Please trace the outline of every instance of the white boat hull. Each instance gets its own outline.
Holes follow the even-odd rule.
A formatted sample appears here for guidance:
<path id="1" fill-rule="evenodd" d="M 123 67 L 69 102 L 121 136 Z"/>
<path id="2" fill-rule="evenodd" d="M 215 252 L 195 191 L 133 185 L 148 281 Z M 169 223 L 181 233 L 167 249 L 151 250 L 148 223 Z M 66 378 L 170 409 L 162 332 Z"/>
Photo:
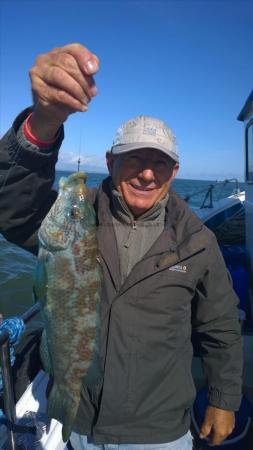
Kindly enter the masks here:
<path id="1" fill-rule="evenodd" d="M 227 215 L 229 209 L 231 209 L 242 204 L 244 204 L 245 200 L 245 191 L 238 194 L 234 194 L 230 196 L 214 202 L 213 207 L 211 208 L 202 208 L 192 207 L 192 209 L 204 223 L 205 223 L 218 216 L 221 223 Z"/>
<path id="2" fill-rule="evenodd" d="M 45 395 L 48 382 L 48 377 L 46 373 L 41 370 L 16 404 L 16 415 L 18 424 L 23 425 L 30 423 L 32 426 L 37 425 L 38 431 L 36 438 L 34 435 L 26 433 L 22 434 L 18 433 L 18 441 L 28 450 L 32 448 L 35 450 L 65 450 L 66 446 L 61 437 L 62 426 L 60 423 L 53 419 L 49 421 L 46 415 L 46 404 L 47 400 Z M 0 448 L 5 449 L 7 437 L 6 428 L 3 424 L 0 428 Z"/>

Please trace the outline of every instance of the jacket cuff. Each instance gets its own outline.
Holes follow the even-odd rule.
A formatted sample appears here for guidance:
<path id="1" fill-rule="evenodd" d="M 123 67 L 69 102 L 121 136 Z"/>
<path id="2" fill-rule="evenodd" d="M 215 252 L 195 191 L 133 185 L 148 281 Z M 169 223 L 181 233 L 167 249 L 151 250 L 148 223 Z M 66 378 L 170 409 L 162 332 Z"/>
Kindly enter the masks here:
<path id="1" fill-rule="evenodd" d="M 17 132 L 17 140 L 18 142 L 23 148 L 38 152 L 42 151 L 44 153 L 50 153 L 54 151 L 57 140 L 57 137 L 54 141 L 52 145 L 52 143 L 48 145 L 43 147 L 37 144 L 36 144 L 26 137 L 25 132 L 24 130 L 26 121 L 19 127 L 19 128 Z M 58 133 L 57 136 L 58 138 Z"/>
<path id="2" fill-rule="evenodd" d="M 62 125 L 60 128 L 59 133 L 55 142 L 54 146 L 46 151 L 41 150 L 33 144 L 25 143 L 25 138 L 23 142 L 19 142 L 17 135 L 20 128 L 26 119 L 32 111 L 32 108 L 27 108 L 18 115 L 14 122 L 12 127 L 9 132 L 9 136 L 8 137 L 9 143 L 8 147 L 9 151 L 10 162 L 15 161 L 15 165 L 17 163 L 27 167 L 31 169 L 36 169 L 45 165 L 49 165 L 51 161 L 54 165 L 57 162 L 59 149 L 64 138 L 64 130 Z"/>
<path id="3" fill-rule="evenodd" d="M 232 411 L 236 411 L 239 409 L 241 402 L 242 397 L 243 396 L 234 394 L 235 395 L 225 393 L 220 391 L 216 388 L 210 388 L 209 390 L 208 397 L 208 401 L 210 405 L 218 408 L 221 409 Z"/>
<path id="4" fill-rule="evenodd" d="M 32 134 L 29 127 L 29 123 L 33 113 L 31 112 L 26 119 L 23 124 L 19 129 L 20 130 L 21 129 L 23 133 L 26 140 L 33 144 L 40 149 L 47 149 L 52 147 L 53 148 L 57 140 L 58 136 L 59 133 L 57 132 L 54 138 L 46 141 L 42 141 L 42 140 L 37 138 L 36 136 Z"/>

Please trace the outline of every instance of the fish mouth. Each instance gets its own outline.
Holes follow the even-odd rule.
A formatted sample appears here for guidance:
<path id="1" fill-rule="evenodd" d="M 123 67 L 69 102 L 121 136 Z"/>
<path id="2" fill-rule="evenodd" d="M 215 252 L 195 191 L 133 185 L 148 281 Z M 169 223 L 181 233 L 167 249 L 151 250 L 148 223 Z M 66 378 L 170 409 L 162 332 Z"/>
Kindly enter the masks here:
<path id="1" fill-rule="evenodd" d="M 87 179 L 87 175 L 83 172 L 76 172 L 68 176 L 68 178 L 64 177 L 61 177 L 59 181 L 59 187 L 63 189 L 70 186 L 73 186 L 81 182 L 82 181 L 85 186 Z M 85 187 L 85 191 L 87 191 L 86 185 Z"/>

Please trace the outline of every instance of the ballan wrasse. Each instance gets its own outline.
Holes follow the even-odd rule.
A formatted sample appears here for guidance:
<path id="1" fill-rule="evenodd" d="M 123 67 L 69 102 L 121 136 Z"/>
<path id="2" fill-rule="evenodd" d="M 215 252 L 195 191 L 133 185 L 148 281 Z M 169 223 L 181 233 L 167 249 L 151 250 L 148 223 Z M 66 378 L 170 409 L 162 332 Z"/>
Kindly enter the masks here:
<path id="1" fill-rule="evenodd" d="M 87 197 L 86 177 L 84 173 L 79 172 L 60 179 L 58 197 L 43 222 L 39 230 L 39 252 L 35 280 L 35 296 L 42 304 L 42 312 L 45 322 L 44 344 L 46 340 L 49 363 L 49 370 L 53 378 L 53 386 L 48 398 L 47 415 L 58 420 L 63 424 L 62 432 L 63 440 L 67 441 L 70 435 L 76 415 L 80 400 L 81 383 L 94 384 L 101 376 L 98 345 L 99 337 L 99 311 L 102 276 L 98 258 L 96 234 L 95 212 Z M 44 347 L 42 354 L 46 355 Z"/>

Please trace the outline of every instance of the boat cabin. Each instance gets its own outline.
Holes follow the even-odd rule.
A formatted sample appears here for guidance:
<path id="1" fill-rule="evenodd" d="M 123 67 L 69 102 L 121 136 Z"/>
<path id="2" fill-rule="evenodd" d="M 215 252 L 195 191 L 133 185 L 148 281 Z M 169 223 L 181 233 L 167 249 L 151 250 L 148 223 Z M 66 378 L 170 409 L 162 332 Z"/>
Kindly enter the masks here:
<path id="1" fill-rule="evenodd" d="M 253 91 L 252 91 L 246 101 L 241 111 L 238 116 L 238 120 L 244 122 L 244 126 L 245 164 L 245 181 L 246 185 L 245 190 L 245 202 L 246 224 L 246 250 L 248 258 L 249 281 L 250 285 L 250 291 L 251 311 L 253 314 L 253 234 L 252 230 L 253 218 Z"/>

